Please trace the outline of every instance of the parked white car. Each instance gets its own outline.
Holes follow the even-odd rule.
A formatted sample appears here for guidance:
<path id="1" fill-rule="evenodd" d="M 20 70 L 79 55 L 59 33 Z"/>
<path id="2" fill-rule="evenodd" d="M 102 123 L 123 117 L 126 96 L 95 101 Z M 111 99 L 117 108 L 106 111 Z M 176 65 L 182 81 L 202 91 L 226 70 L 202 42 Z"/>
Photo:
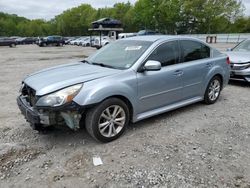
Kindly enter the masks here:
<path id="1" fill-rule="evenodd" d="M 103 36 L 100 38 L 101 37 L 96 37 L 94 43 L 94 45 L 92 45 L 98 49 L 104 46 L 105 46 L 111 42 L 111 39 L 107 36 Z M 100 40 L 101 38 L 101 42 Z"/>
<path id="2" fill-rule="evenodd" d="M 93 37 L 89 38 L 91 37 L 87 37 L 82 41 L 81 46 L 86 47 L 92 46 L 95 40 L 95 37 Z"/>
<path id="3" fill-rule="evenodd" d="M 71 45 L 75 45 L 75 42 L 80 38 L 76 38 L 76 39 L 70 41 L 69 44 Z"/>
<path id="4" fill-rule="evenodd" d="M 137 33 L 120 33 L 118 36 L 119 39 L 127 38 L 130 37 L 137 36 Z"/>
<path id="5" fill-rule="evenodd" d="M 80 39 L 76 41 L 76 45 L 78 46 L 82 46 L 82 43 L 85 41 L 86 37 L 80 37 L 82 38 L 78 38 Z"/>
<path id="6" fill-rule="evenodd" d="M 80 45 L 80 43 L 87 37 L 80 37 L 76 39 L 71 41 L 70 42 L 71 45 Z"/>

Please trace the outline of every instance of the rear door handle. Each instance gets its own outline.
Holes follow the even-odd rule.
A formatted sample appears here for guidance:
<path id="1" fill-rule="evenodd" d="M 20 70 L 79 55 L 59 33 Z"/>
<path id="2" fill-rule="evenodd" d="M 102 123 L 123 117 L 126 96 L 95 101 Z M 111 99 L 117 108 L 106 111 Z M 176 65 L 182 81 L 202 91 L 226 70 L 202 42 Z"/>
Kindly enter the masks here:
<path id="1" fill-rule="evenodd" d="M 182 76 L 183 75 L 183 71 L 181 70 L 176 70 L 174 73 L 175 76 Z"/>

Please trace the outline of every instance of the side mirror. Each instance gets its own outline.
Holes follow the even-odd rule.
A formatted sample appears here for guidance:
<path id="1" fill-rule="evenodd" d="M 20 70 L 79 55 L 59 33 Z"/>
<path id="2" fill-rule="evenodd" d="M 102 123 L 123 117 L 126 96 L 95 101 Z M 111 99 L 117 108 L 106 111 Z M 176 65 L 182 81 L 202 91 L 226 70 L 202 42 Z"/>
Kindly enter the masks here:
<path id="1" fill-rule="evenodd" d="M 149 60 L 145 63 L 145 64 L 143 68 L 144 70 L 149 71 L 157 71 L 161 70 L 161 63 L 159 61 Z"/>
<path id="2" fill-rule="evenodd" d="M 232 51 L 232 48 L 227 48 L 227 51 Z"/>

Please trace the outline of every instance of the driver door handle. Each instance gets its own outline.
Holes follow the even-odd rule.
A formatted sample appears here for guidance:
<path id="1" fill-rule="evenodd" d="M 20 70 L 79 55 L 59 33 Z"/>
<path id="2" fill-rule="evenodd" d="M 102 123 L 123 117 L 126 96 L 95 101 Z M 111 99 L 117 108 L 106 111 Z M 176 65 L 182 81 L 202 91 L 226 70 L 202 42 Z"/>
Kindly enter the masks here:
<path id="1" fill-rule="evenodd" d="M 174 73 L 175 76 L 182 76 L 183 75 L 183 71 L 181 70 L 176 70 Z"/>

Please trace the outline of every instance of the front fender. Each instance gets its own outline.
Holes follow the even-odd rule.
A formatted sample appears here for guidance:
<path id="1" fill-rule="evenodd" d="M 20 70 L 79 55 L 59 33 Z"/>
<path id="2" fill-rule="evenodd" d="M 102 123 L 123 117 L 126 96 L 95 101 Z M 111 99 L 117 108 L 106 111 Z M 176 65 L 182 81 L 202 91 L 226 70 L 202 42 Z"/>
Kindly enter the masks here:
<path id="1" fill-rule="evenodd" d="M 112 96 L 118 96 L 116 95 L 122 96 L 128 99 L 132 105 L 132 106 L 134 110 L 136 109 L 137 97 L 137 84 L 136 77 L 135 75 L 131 76 L 131 74 L 128 76 L 124 76 L 120 75 L 120 77 L 103 78 L 84 83 L 83 87 L 79 93 L 73 100 L 78 104 L 82 106 L 88 106 L 90 105 L 99 103 L 108 98 Z"/>

